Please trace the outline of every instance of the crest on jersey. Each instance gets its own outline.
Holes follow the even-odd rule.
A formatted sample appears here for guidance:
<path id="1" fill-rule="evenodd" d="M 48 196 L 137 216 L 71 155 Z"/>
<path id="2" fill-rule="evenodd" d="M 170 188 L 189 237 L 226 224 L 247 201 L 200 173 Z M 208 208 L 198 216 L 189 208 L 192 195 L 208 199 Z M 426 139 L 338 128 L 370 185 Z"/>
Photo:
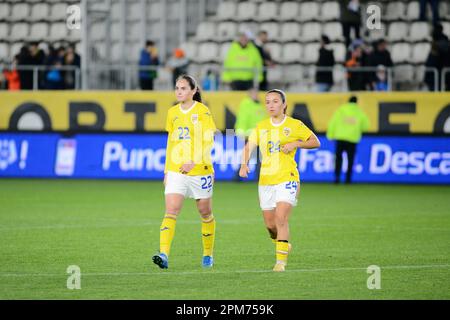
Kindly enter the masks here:
<path id="1" fill-rule="evenodd" d="M 289 136 L 291 132 L 291 129 L 287 127 L 284 127 L 283 130 L 283 132 L 285 136 Z"/>
<path id="2" fill-rule="evenodd" d="M 191 117 L 191 121 L 194 125 L 195 124 L 198 122 L 198 114 L 192 114 Z"/>

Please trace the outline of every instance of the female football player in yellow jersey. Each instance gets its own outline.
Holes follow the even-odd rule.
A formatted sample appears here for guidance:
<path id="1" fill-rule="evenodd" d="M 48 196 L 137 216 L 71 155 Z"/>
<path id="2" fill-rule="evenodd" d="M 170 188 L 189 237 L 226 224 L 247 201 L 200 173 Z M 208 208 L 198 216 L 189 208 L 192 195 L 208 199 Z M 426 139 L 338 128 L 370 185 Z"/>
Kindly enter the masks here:
<path id="1" fill-rule="evenodd" d="M 215 222 L 212 210 L 212 200 L 214 177 L 214 171 L 211 158 L 211 151 L 214 141 L 215 124 L 208 108 L 202 102 L 200 91 L 195 79 L 188 75 L 181 75 L 176 81 L 175 90 L 176 98 L 179 103 L 169 109 L 166 124 L 166 130 L 168 134 L 164 182 L 165 188 L 165 215 L 160 228 L 160 252 L 152 257 L 153 262 L 163 269 L 168 268 L 168 259 L 172 240 L 174 236 L 177 217 L 181 210 L 184 199 L 188 197 L 196 200 L 197 207 L 202 219 L 201 233 L 202 231 L 203 255 L 202 265 L 207 268 L 213 267 L 213 251 L 215 235 Z"/>
<path id="2" fill-rule="evenodd" d="M 248 161 L 253 150 L 259 145 L 262 156 L 262 161 L 259 182 L 259 199 L 265 223 L 271 237 L 276 244 L 276 262 L 273 271 L 284 271 L 290 249 L 288 220 L 293 206 L 296 206 L 300 186 L 299 173 L 297 169 L 297 164 L 294 158 L 298 148 L 312 149 L 320 147 L 320 143 L 315 134 L 300 121 L 286 115 L 286 97 L 284 92 L 276 88 L 267 92 L 265 102 L 270 118 L 258 123 L 243 151 L 242 164 L 240 170 L 240 176 L 246 178 L 249 172 Z"/>

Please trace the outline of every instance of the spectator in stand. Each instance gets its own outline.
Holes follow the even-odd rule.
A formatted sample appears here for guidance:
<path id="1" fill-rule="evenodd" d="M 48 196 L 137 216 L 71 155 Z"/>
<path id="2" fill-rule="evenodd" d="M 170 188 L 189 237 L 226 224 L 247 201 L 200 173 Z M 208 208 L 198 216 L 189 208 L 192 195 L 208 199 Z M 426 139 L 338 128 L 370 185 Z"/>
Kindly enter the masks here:
<path id="1" fill-rule="evenodd" d="M 20 80 L 21 86 L 21 90 L 32 90 L 33 88 L 33 72 L 32 70 L 24 69 L 19 68 L 21 67 L 25 67 L 25 68 L 30 66 L 34 63 L 33 62 L 29 49 L 27 45 L 23 45 L 25 46 L 22 46 L 18 55 L 19 78 Z"/>
<path id="2" fill-rule="evenodd" d="M 367 76 L 360 70 L 356 70 L 352 71 L 352 68 L 359 68 L 363 66 L 362 63 L 363 48 L 362 50 L 363 41 L 358 39 L 353 41 L 350 50 L 347 54 L 347 58 L 345 64 L 347 70 L 347 79 L 348 87 L 349 91 L 361 91 L 366 89 L 365 85 Z"/>
<path id="3" fill-rule="evenodd" d="M 187 70 L 190 62 L 189 61 L 185 55 L 184 51 L 180 48 L 175 48 L 171 57 L 167 62 L 166 66 L 172 74 L 172 83 L 174 87 L 179 76 L 186 74 L 187 74 Z"/>
<path id="4" fill-rule="evenodd" d="M 217 91 L 219 87 L 219 80 L 218 76 L 213 70 L 209 69 L 208 69 L 205 76 L 202 80 L 202 87 L 203 91 Z"/>
<path id="5" fill-rule="evenodd" d="M 250 40 L 251 36 L 250 32 L 240 32 L 238 41 L 233 41 L 227 53 L 224 63 L 224 70 L 222 74 L 222 81 L 230 84 L 232 90 L 248 90 L 254 87 L 254 78 L 257 77 L 258 85 L 263 79 L 263 60 L 257 48 Z"/>
<path id="6" fill-rule="evenodd" d="M 81 61 L 80 56 L 75 52 L 75 48 L 73 45 L 69 45 L 67 49 L 64 58 L 64 65 L 67 66 L 75 67 L 80 68 L 81 66 Z M 65 89 L 75 89 L 76 81 L 76 74 L 75 70 L 67 70 L 63 72 L 64 76 L 64 79 Z"/>
<path id="7" fill-rule="evenodd" d="M 381 39 L 375 43 L 375 48 L 368 58 L 368 66 L 374 68 L 378 68 L 380 65 L 389 68 L 393 66 L 393 62 L 390 53 L 387 49 L 387 43 L 385 39 Z M 373 90 L 377 81 L 377 77 L 375 72 L 371 72 L 370 75 L 371 86 Z"/>
<path id="8" fill-rule="evenodd" d="M 342 24 L 346 47 L 348 48 L 352 42 L 351 33 L 352 28 L 355 34 L 355 39 L 360 39 L 361 19 L 361 15 L 360 0 L 340 0 L 340 11 L 341 15 L 340 19 Z"/>
<path id="9" fill-rule="evenodd" d="M 13 63 L 12 61 L 11 69 L 4 69 L 3 71 L 3 75 L 5 79 L 7 82 L 7 89 L 10 90 L 20 90 L 20 80 L 19 73 L 16 68 L 18 63 L 18 59 L 19 57 L 17 54 L 14 58 Z"/>
<path id="10" fill-rule="evenodd" d="M 333 50 L 329 49 L 330 40 L 326 35 L 322 35 L 321 42 L 321 46 L 319 50 L 319 57 L 316 66 L 320 68 L 323 67 L 331 68 L 334 66 L 335 62 Z M 316 81 L 319 92 L 326 92 L 330 91 L 330 90 L 333 85 L 333 70 L 320 70 L 316 72 Z"/>
<path id="11" fill-rule="evenodd" d="M 376 76 L 376 81 L 375 81 L 373 90 L 376 91 L 388 91 L 389 89 L 388 85 L 386 69 L 385 66 L 381 65 L 379 65 L 377 69 Z"/>
<path id="12" fill-rule="evenodd" d="M 432 41 L 436 44 L 439 58 L 439 62 L 441 67 L 441 70 L 439 70 L 439 79 L 441 79 L 441 74 L 443 68 L 450 68 L 450 44 L 448 36 L 443 33 L 443 26 L 440 24 L 436 24 L 433 29 L 432 34 Z M 445 83 L 446 91 L 450 91 L 450 72 L 447 72 L 445 78 Z"/>
<path id="13" fill-rule="evenodd" d="M 430 4 L 432 13 L 432 20 L 434 25 L 438 24 L 440 20 L 439 13 L 439 0 L 420 0 L 420 18 L 418 18 L 422 21 L 426 21 L 427 20 L 426 15 L 427 17 L 427 4 Z"/>
<path id="14" fill-rule="evenodd" d="M 159 65 L 159 61 L 157 49 L 154 42 L 150 40 L 146 42 L 146 47 L 143 49 L 141 51 L 139 63 L 139 67 L 155 67 Z M 140 86 L 142 90 L 153 90 L 154 84 L 154 80 L 157 76 L 157 69 L 152 69 L 150 70 L 139 70 L 139 76 Z"/>
<path id="15" fill-rule="evenodd" d="M 30 43 L 29 48 L 30 53 L 31 57 L 31 64 L 35 66 L 43 66 L 46 58 L 46 56 L 44 52 L 39 46 L 39 42 L 34 41 Z M 45 87 L 45 70 L 41 70 L 39 71 L 38 72 L 38 88 L 40 89 L 44 89 Z"/>
<path id="16" fill-rule="evenodd" d="M 259 31 L 254 43 L 260 54 L 263 61 L 264 70 L 263 73 L 263 78 L 259 85 L 259 90 L 262 91 L 267 91 L 268 89 L 267 76 L 267 68 L 275 65 L 274 61 L 272 60 L 271 55 L 269 51 L 265 46 L 265 45 L 268 41 L 268 35 L 267 31 L 262 30 L 260 31 Z"/>
<path id="17" fill-rule="evenodd" d="M 433 41 L 431 45 L 430 52 L 425 63 L 425 67 L 429 68 L 433 68 L 437 69 L 438 75 L 437 83 L 436 84 L 435 73 L 426 69 L 425 72 L 424 81 L 429 91 L 434 91 L 440 89 L 440 75 L 442 71 L 442 61 L 439 50 L 437 42 Z"/>

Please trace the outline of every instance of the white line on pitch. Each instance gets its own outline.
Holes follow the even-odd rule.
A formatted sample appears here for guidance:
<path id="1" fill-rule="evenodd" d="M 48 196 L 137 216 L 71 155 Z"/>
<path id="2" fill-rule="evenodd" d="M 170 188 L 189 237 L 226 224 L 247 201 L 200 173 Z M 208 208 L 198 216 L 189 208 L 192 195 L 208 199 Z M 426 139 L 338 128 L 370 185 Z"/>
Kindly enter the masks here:
<path id="1" fill-rule="evenodd" d="M 201 270 L 197 271 L 177 272 L 164 271 L 158 272 L 147 272 L 149 273 L 141 272 L 97 273 L 81 273 L 81 276 L 144 276 L 167 275 L 204 275 L 208 274 L 212 275 L 219 274 L 242 273 L 272 273 L 272 270 L 268 269 L 269 270 L 246 270 L 224 271 L 216 271 L 212 270 L 208 271 Z M 339 268 L 330 268 L 308 269 L 288 269 L 284 272 L 290 273 L 299 272 L 323 272 L 344 271 L 367 270 L 367 267 L 341 267 Z M 31 273 L 0 273 L 0 277 L 62 277 L 67 276 L 65 273 L 57 274 Z M 415 269 L 450 268 L 450 264 L 446 264 L 442 265 L 413 265 L 391 266 L 379 267 L 382 269 Z"/>

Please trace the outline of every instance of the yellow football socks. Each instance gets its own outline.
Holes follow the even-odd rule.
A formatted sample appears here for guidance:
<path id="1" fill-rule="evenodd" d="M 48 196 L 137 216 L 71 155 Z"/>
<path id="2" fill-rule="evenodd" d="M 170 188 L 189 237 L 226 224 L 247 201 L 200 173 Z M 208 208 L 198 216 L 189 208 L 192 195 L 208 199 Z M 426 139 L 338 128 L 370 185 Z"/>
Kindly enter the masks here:
<path id="1" fill-rule="evenodd" d="M 160 253 L 163 253 L 167 255 L 165 256 L 169 256 L 172 241 L 175 233 L 175 229 L 177 216 L 172 214 L 166 214 L 162 222 L 160 229 Z"/>
<path id="2" fill-rule="evenodd" d="M 215 220 L 213 214 L 212 214 L 207 218 L 202 218 L 202 223 L 201 230 L 202 234 L 203 252 L 203 256 L 213 256 L 213 252 L 215 236 L 215 227 L 216 225 Z"/>
<path id="3" fill-rule="evenodd" d="M 279 263 L 286 265 L 287 263 L 288 256 L 289 250 L 289 243 L 284 241 L 277 241 L 276 246 L 276 261 L 277 265 Z"/>

